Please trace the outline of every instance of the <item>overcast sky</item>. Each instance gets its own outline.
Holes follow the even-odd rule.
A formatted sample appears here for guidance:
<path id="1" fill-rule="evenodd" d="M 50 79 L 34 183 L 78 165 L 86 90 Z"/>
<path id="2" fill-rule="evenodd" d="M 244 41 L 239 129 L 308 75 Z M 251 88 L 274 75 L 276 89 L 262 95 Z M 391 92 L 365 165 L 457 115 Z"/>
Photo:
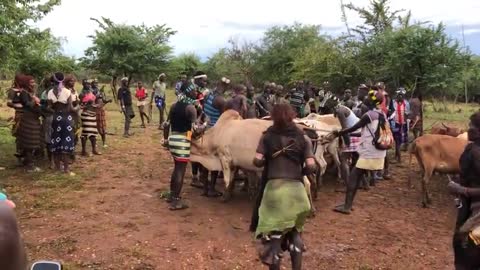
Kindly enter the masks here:
<path id="1" fill-rule="evenodd" d="M 67 39 L 64 48 L 65 53 L 79 57 L 83 56 L 83 52 L 91 43 L 87 36 L 93 33 L 97 26 L 90 18 L 108 17 L 117 23 L 138 24 L 144 23 L 148 25 L 166 24 L 179 32 L 170 40 L 177 54 L 184 52 L 195 52 L 204 59 L 226 44 L 230 37 L 249 40 L 258 40 L 269 26 L 280 24 L 290 24 L 296 21 L 307 24 L 320 24 L 326 33 L 333 35 L 346 31 L 341 19 L 340 0 L 242 0 L 238 1 L 222 0 L 205 0 L 201 1 L 173 0 L 62 0 L 62 4 L 37 24 L 41 28 L 50 28 L 54 34 Z M 448 26 L 447 31 L 453 37 L 461 39 L 461 25 L 464 24 L 466 43 L 474 53 L 480 54 L 480 0 L 391 0 L 392 9 L 401 9 L 412 10 L 413 18 L 422 21 L 443 22 Z M 358 24 L 359 20 L 355 13 L 347 13 L 350 25 Z M 353 0 L 354 5 L 368 5 L 369 0 Z"/>

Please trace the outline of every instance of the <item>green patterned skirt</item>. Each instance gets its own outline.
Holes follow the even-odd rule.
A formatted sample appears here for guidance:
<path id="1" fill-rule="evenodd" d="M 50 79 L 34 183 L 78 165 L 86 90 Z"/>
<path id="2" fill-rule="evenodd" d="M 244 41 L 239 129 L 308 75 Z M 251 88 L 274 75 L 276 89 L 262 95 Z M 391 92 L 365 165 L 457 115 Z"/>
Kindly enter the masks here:
<path id="1" fill-rule="evenodd" d="M 255 235 L 257 237 L 263 234 L 267 234 L 273 231 L 287 232 L 294 228 L 296 228 L 300 233 L 310 212 L 311 206 L 303 183 L 297 180 L 273 179 L 267 182 L 263 195 L 261 204 L 259 210 L 259 220 Z"/>
<path id="2" fill-rule="evenodd" d="M 169 149 L 175 161 L 184 162 L 189 162 L 190 160 L 191 137 L 191 131 L 183 133 L 177 132 L 172 131 L 168 139 L 168 143 Z"/>

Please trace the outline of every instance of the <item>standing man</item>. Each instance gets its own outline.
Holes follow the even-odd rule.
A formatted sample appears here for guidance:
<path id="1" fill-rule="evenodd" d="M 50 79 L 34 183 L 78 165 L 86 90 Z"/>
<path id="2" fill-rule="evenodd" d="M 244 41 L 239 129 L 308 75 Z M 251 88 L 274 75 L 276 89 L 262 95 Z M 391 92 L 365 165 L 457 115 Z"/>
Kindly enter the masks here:
<path id="1" fill-rule="evenodd" d="M 183 75 L 180 75 L 178 79 L 180 79 L 176 82 L 175 87 L 175 93 L 177 97 L 178 97 L 181 92 L 181 87 L 187 80 L 187 76 L 185 74 L 181 74 Z"/>
<path id="2" fill-rule="evenodd" d="M 234 96 L 228 101 L 226 106 L 226 110 L 231 109 L 237 111 L 243 119 L 247 119 L 247 99 L 245 95 L 247 89 L 244 85 L 240 84 L 235 86 L 234 87 Z"/>
<path id="3" fill-rule="evenodd" d="M 410 130 L 412 130 L 415 139 L 420 136 L 423 136 L 423 108 L 421 94 L 419 94 L 419 92 L 414 90 L 413 95 L 413 96 L 410 100 L 410 109 L 409 120 L 411 121 Z"/>
<path id="4" fill-rule="evenodd" d="M 160 117 L 159 118 L 159 125 L 158 129 L 161 130 L 163 129 L 163 123 L 165 119 L 166 97 L 166 75 L 163 73 L 161 73 L 158 78 L 158 80 L 154 82 L 153 87 L 153 91 L 150 102 L 151 106 L 152 106 L 154 100 L 157 108 L 158 108 Z"/>
<path id="5" fill-rule="evenodd" d="M 264 90 L 263 94 L 257 97 L 256 102 L 257 108 L 259 113 L 259 117 L 262 118 L 266 116 L 270 115 L 271 107 L 270 101 L 271 89 L 271 85 L 269 82 L 265 82 L 264 86 Z"/>
<path id="6" fill-rule="evenodd" d="M 125 118 L 124 133 L 123 137 L 127 138 L 134 134 L 129 133 L 130 125 L 131 121 L 135 116 L 132 105 L 132 98 L 130 90 L 128 86 L 128 79 L 129 78 L 125 77 L 121 79 L 121 86 L 118 91 L 118 99 L 123 113 Z"/>
<path id="7" fill-rule="evenodd" d="M 214 127 L 220 116 L 224 111 L 226 107 L 226 101 L 224 97 L 224 93 L 230 82 L 231 81 L 223 77 L 215 89 L 206 95 L 204 100 L 204 112 L 208 118 L 208 127 L 210 128 Z M 204 191 L 203 196 L 212 197 L 218 197 L 223 196 L 221 192 L 216 191 L 215 187 L 217 178 L 219 173 L 218 171 L 211 171 L 211 179 L 209 183 L 208 178 L 208 171 L 204 168 L 202 168 L 202 173 L 201 178 L 204 183 Z M 206 82 L 206 75 L 203 73 L 196 73 L 199 74 L 195 76 L 195 84 L 199 85 L 205 85 L 204 82 Z"/>
<path id="8" fill-rule="evenodd" d="M 299 81 L 297 84 L 296 88 L 292 89 L 292 90 L 289 96 L 289 101 L 291 106 L 293 107 L 297 114 L 297 117 L 301 118 L 304 114 L 305 100 L 305 96 L 304 85 L 303 81 Z"/>
<path id="9" fill-rule="evenodd" d="M 353 108 L 355 104 L 352 97 L 352 90 L 350 89 L 346 89 L 344 92 L 343 98 L 341 104 L 351 109 Z"/>
<path id="10" fill-rule="evenodd" d="M 256 106 L 254 97 L 255 95 L 255 90 L 253 85 L 249 84 L 248 86 L 247 84 L 247 90 L 246 94 L 247 102 L 247 119 L 252 119 L 257 118 L 258 114 Z"/>
<path id="11" fill-rule="evenodd" d="M 408 143 L 408 124 L 407 120 L 410 113 L 410 105 L 408 101 L 404 99 L 406 92 L 406 90 L 402 87 L 396 91 L 396 99 L 391 101 L 389 108 L 390 115 L 389 120 L 395 142 L 395 155 L 397 162 L 401 162 L 401 158 L 400 149 L 402 144 Z"/>
<path id="12" fill-rule="evenodd" d="M 187 82 L 182 85 L 181 89 L 184 94 L 180 96 L 179 100 L 171 107 L 168 116 L 171 126 L 171 133 L 168 139 L 168 145 L 174 161 L 174 169 L 172 173 L 170 185 L 170 197 L 168 200 L 170 204 L 169 210 L 180 210 L 188 208 L 188 205 L 181 200 L 181 193 L 186 167 L 190 159 L 190 150 L 192 133 L 199 130 L 199 128 L 204 126 L 197 125 L 197 111 L 194 105 L 197 94 L 196 85 L 190 82 Z"/>
<path id="13" fill-rule="evenodd" d="M 135 94 L 136 99 L 137 97 L 137 105 L 140 115 L 142 124 L 141 125 L 142 128 L 145 128 L 145 119 L 146 117 L 148 123 L 150 122 L 150 118 L 148 116 L 145 112 L 146 98 L 147 100 L 148 94 L 147 90 L 143 87 L 143 83 L 139 80 L 137 83 L 137 88 Z"/>
<path id="14" fill-rule="evenodd" d="M 369 88 L 368 86 L 364 84 L 360 84 L 357 90 L 357 97 L 354 106 L 352 110 L 358 118 L 362 117 L 368 110 L 368 108 L 364 103 L 365 98 L 368 94 Z"/>

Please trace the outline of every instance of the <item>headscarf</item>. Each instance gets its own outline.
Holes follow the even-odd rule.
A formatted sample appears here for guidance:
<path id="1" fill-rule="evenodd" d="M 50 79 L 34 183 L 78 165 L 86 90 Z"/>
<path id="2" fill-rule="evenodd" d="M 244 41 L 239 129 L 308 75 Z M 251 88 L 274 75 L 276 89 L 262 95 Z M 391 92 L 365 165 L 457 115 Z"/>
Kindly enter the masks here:
<path id="1" fill-rule="evenodd" d="M 181 88 L 182 95 L 179 95 L 178 101 L 183 103 L 190 104 L 195 104 L 196 99 L 192 98 L 188 96 L 192 91 L 196 91 L 196 85 L 193 83 L 190 82 L 183 84 Z"/>
<path id="2" fill-rule="evenodd" d="M 57 72 L 53 74 L 52 79 L 55 85 L 53 90 L 55 95 L 56 96 L 58 97 L 60 93 L 63 88 L 64 74 L 60 72 Z"/>
<path id="3" fill-rule="evenodd" d="M 383 102 L 383 95 L 379 92 L 374 90 L 370 90 L 368 93 L 367 97 L 371 104 L 375 105 L 375 107 L 379 105 Z"/>

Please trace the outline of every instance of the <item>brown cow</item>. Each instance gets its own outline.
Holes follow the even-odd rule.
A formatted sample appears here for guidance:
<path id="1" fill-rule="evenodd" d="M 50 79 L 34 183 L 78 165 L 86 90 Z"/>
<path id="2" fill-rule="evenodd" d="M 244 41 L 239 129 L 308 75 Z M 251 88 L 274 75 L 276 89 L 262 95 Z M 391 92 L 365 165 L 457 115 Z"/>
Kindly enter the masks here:
<path id="1" fill-rule="evenodd" d="M 441 126 L 435 126 L 431 128 L 430 134 L 432 134 L 445 135 L 453 137 L 457 137 L 463 133 L 464 132 L 462 129 L 454 127 L 450 127 L 442 123 Z"/>
<path id="2" fill-rule="evenodd" d="M 428 183 L 434 172 L 445 174 L 458 174 L 460 171 L 459 159 L 465 148 L 468 143 L 466 140 L 445 135 L 427 134 L 418 138 L 409 146 L 410 162 L 413 154 L 416 158 L 423 172 L 422 185 L 422 201 L 423 207 L 427 207 L 430 202 L 431 204 L 430 196 L 428 192 Z M 411 177 L 409 177 L 408 182 L 410 187 L 410 181 Z"/>

